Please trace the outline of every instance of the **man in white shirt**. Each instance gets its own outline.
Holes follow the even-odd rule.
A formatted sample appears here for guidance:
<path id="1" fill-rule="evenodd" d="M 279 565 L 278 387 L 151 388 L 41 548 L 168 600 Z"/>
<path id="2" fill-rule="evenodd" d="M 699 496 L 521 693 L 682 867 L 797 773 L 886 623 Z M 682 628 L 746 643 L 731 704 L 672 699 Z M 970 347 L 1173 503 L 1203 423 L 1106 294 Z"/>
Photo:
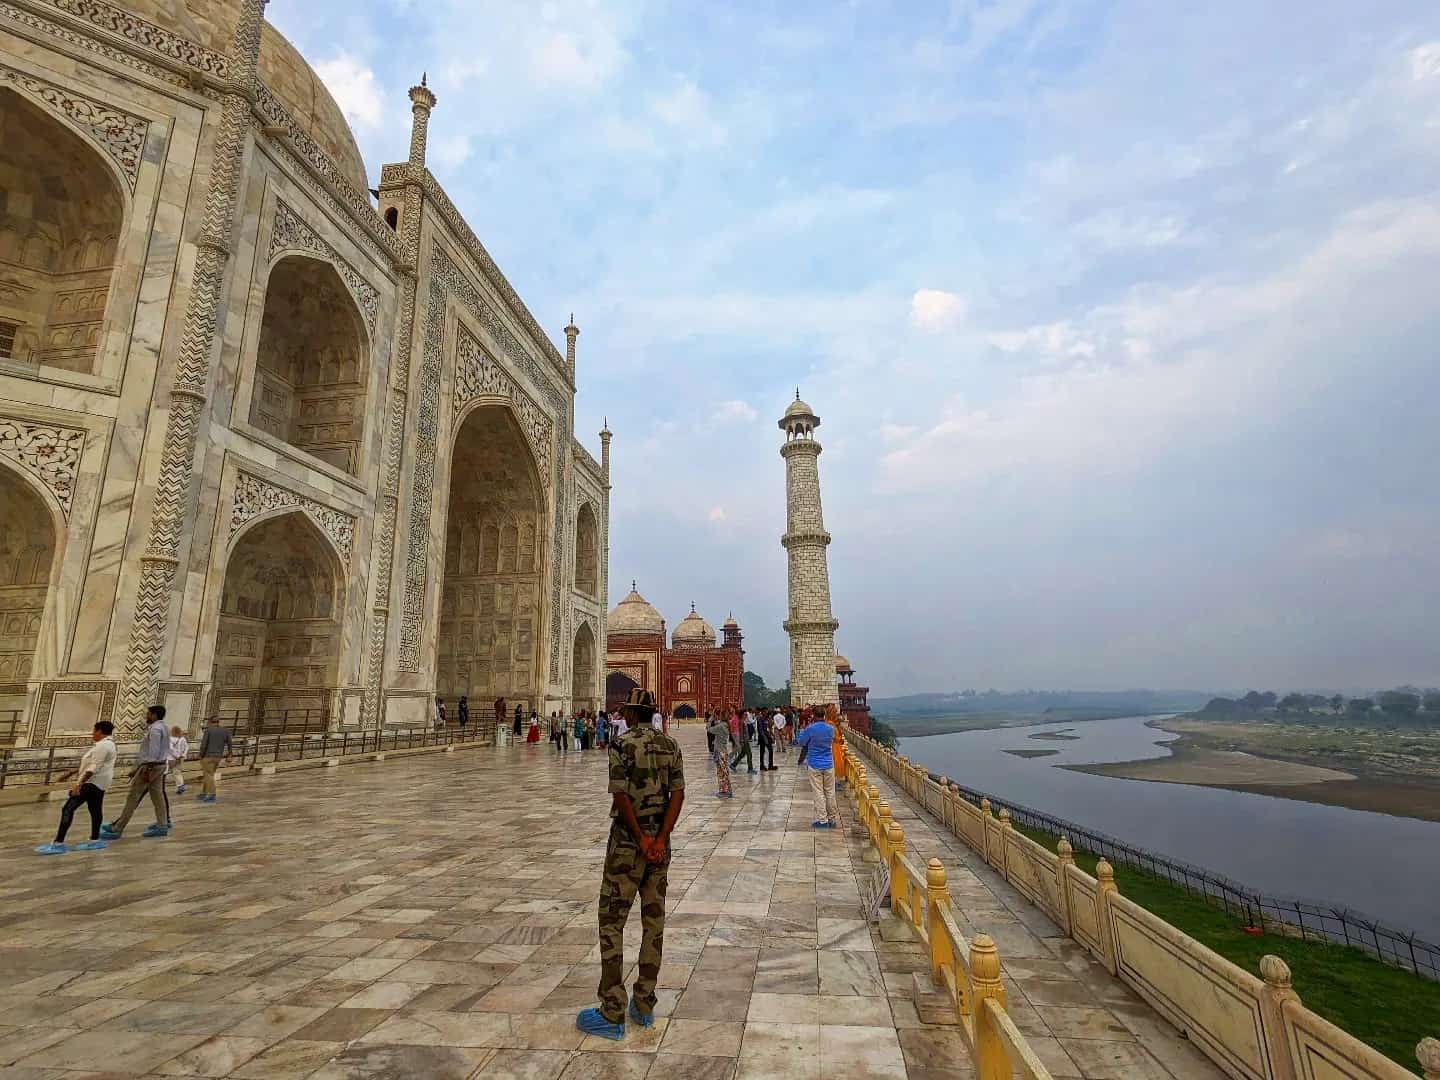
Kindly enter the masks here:
<path id="1" fill-rule="evenodd" d="M 47 855 L 65 853 L 67 849 L 64 842 L 76 811 L 82 804 L 87 807 L 91 821 L 90 841 L 75 844 L 76 850 L 100 850 L 108 845 L 101 839 L 102 807 L 105 792 L 112 783 L 117 751 L 112 737 L 114 726 L 108 721 L 96 722 L 92 734 L 93 745 L 82 758 L 79 766 L 76 784 L 70 789 L 68 798 L 63 807 L 56 839 L 51 843 L 37 847 L 35 852 Z"/>
<path id="2" fill-rule="evenodd" d="M 628 723 L 624 709 L 617 711 L 614 716 L 613 723 L 613 728 L 617 739 L 627 733 L 628 729 Z"/>
<path id="3" fill-rule="evenodd" d="M 664 718 L 660 712 L 655 712 L 652 717 L 651 722 L 653 728 L 657 731 L 664 732 Z"/>
<path id="4" fill-rule="evenodd" d="M 147 711 L 148 725 L 137 753 L 136 768 L 131 778 L 126 803 L 121 815 L 114 822 L 102 825 L 101 840 L 121 840 L 125 828 L 142 799 L 149 794 L 157 821 L 142 834 L 147 837 L 163 837 L 169 834 L 169 814 L 164 785 L 169 755 L 170 736 L 164 720 L 165 708 L 161 705 L 153 705 Z"/>

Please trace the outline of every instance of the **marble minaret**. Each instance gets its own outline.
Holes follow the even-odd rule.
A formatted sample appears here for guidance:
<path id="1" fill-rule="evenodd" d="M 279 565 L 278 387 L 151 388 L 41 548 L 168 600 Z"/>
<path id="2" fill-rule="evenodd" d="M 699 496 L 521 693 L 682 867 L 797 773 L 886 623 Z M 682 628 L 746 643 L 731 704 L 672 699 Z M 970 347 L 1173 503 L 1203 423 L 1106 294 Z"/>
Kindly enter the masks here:
<path id="1" fill-rule="evenodd" d="M 781 541 L 788 553 L 788 618 L 783 625 L 790 638 L 790 674 L 791 702 L 796 706 L 838 703 L 834 634 L 839 625 L 832 614 L 826 549 L 831 539 L 823 524 L 818 468 L 821 447 L 813 435 L 821 420 L 796 392 L 796 399 L 787 409 L 778 424 L 787 437 L 780 454 L 786 460 L 787 530 Z"/>

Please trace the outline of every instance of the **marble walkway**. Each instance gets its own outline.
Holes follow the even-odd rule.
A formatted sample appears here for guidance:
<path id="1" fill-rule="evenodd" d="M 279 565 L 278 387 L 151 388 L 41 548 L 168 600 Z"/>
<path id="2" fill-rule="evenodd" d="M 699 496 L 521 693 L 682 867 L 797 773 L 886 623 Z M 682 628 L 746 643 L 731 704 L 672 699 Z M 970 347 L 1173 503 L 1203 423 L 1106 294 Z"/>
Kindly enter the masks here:
<path id="1" fill-rule="evenodd" d="M 179 799 L 171 838 L 143 840 L 144 808 L 124 840 L 105 851 L 40 858 L 30 848 L 51 837 L 59 804 L 0 807 L 0 1079 L 159 1076 L 290 1078 L 757 1078 L 906 1077 L 923 1080 L 974 1076 L 956 1029 L 913 1000 L 913 977 L 925 961 L 893 921 L 871 931 L 857 917 L 862 847 L 842 830 L 818 833 L 794 758 L 781 756 L 779 772 L 737 776 L 735 800 L 717 800 L 700 729 L 683 729 L 690 797 L 676 834 L 657 1024 L 614 1044 L 574 1030 L 574 1012 L 593 1003 L 598 972 L 594 907 L 608 819 L 603 753 L 555 755 L 549 746 L 470 750 L 233 782 L 213 807 Z M 901 799 L 891 801 L 917 855 L 941 854 L 967 922 L 994 935 L 1002 951 L 1017 1019 L 1057 1076 L 1186 1078 L 1218 1075 L 1177 1035 Z M 627 932 L 627 958 L 638 945 L 638 911 Z"/>

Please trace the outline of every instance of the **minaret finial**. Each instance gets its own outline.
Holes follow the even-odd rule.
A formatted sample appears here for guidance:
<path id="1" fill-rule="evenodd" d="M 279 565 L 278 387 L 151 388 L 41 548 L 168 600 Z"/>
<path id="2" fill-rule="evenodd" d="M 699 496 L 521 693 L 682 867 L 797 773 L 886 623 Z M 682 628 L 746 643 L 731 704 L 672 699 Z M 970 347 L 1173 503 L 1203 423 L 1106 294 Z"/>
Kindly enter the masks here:
<path id="1" fill-rule="evenodd" d="M 796 392 L 796 401 L 800 401 L 800 390 L 797 385 Z"/>
<path id="2" fill-rule="evenodd" d="M 638 592 L 637 580 L 632 578 L 632 592 Z"/>
<path id="3" fill-rule="evenodd" d="M 696 606 L 694 601 L 692 599 L 691 610 L 691 614 L 696 614 Z"/>
<path id="4" fill-rule="evenodd" d="M 422 70 L 422 74 L 421 85 L 422 87 L 427 86 L 427 73 Z"/>

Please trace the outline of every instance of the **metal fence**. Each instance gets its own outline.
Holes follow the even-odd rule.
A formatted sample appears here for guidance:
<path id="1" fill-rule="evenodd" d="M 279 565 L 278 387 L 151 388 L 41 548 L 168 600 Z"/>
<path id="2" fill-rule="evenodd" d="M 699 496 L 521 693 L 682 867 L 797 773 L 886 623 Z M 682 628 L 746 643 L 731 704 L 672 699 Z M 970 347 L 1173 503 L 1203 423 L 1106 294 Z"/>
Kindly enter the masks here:
<path id="1" fill-rule="evenodd" d="M 19 735 L 21 710 L 17 709 L 0 710 L 0 746 L 7 745 L 13 745 Z"/>
<path id="2" fill-rule="evenodd" d="M 465 745 L 492 739 L 493 725 L 479 727 L 435 729 L 363 729 L 281 735 L 261 735 L 235 739 L 231 757 L 223 763 L 225 768 L 240 768 L 292 760 L 319 759 L 445 745 Z M 69 780 L 78 768 L 84 748 L 68 747 L 0 750 L 0 789 L 25 785 L 46 786 Z M 124 748 L 117 757 L 117 771 L 134 767 L 137 748 Z M 198 748 L 193 747 L 187 761 L 198 761 Z"/>
<path id="3" fill-rule="evenodd" d="M 1132 845 L 1100 832 L 993 795 L 952 784 L 963 798 L 978 806 L 983 799 L 989 799 L 993 809 L 1006 808 L 1013 824 L 1067 838 L 1074 849 L 1107 859 L 1113 865 L 1125 865 L 1166 880 L 1246 921 L 1245 925 L 1305 940 L 1339 944 L 1357 948 L 1393 965 L 1432 980 L 1440 980 L 1440 947 L 1356 910 L 1299 898 L 1268 895 L 1210 870 Z M 938 783 L 942 778 L 937 774 L 929 774 Z"/>

